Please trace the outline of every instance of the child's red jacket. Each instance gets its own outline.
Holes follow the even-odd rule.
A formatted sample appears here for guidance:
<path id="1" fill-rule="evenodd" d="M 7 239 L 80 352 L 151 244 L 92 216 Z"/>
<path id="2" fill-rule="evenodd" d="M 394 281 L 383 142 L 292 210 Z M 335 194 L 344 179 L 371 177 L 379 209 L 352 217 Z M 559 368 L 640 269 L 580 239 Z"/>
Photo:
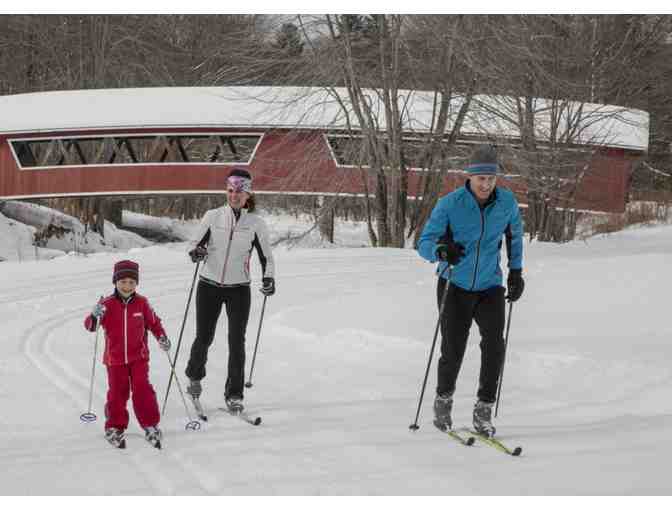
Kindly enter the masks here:
<path id="1" fill-rule="evenodd" d="M 102 303 L 105 307 L 106 311 L 101 321 L 101 325 L 104 329 L 106 342 L 103 363 L 108 366 L 128 364 L 138 360 L 149 360 L 149 351 L 147 341 L 147 330 L 151 331 L 157 339 L 166 335 L 160 319 L 155 313 L 145 297 L 134 292 L 126 301 L 115 291 L 113 294 L 103 299 Z M 85 328 L 92 332 L 96 330 L 97 322 L 95 317 L 88 315 L 85 320 Z"/>

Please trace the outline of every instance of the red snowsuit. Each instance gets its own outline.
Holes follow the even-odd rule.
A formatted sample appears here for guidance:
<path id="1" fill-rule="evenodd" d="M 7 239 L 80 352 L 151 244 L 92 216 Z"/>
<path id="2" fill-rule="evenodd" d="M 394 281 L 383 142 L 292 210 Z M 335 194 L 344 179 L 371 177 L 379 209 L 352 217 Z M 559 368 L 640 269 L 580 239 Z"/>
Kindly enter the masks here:
<path id="1" fill-rule="evenodd" d="M 127 428 L 129 420 L 127 403 L 131 393 L 135 415 L 142 428 L 158 425 L 160 414 L 155 392 L 149 380 L 149 351 L 147 341 L 147 329 L 157 338 L 166 335 L 160 319 L 154 312 L 147 299 L 136 292 L 125 300 L 116 290 L 113 294 L 103 299 L 102 304 L 107 308 L 100 324 L 105 332 L 105 348 L 103 360 L 108 372 L 108 389 L 105 409 L 106 419 L 105 428 L 117 428 L 123 430 Z M 96 330 L 97 324 L 96 318 L 90 315 L 85 318 L 85 328 L 92 332 Z"/>

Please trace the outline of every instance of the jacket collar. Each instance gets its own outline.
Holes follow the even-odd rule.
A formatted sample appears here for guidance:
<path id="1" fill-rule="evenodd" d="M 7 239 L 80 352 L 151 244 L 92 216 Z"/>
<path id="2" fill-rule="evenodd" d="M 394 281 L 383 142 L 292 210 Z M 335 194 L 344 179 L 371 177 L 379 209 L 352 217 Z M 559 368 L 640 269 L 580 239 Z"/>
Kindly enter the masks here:
<path id="1" fill-rule="evenodd" d="M 228 204 L 223 207 L 227 214 L 233 215 L 236 219 L 236 221 L 239 221 L 244 215 L 248 214 L 248 210 L 246 208 L 242 208 L 237 212 Z"/>
<path id="2" fill-rule="evenodd" d="M 133 292 L 128 298 L 124 298 L 118 291 L 115 287 L 114 292 L 114 296 L 120 301 L 124 304 L 128 304 L 129 303 L 135 298 L 137 292 Z"/>

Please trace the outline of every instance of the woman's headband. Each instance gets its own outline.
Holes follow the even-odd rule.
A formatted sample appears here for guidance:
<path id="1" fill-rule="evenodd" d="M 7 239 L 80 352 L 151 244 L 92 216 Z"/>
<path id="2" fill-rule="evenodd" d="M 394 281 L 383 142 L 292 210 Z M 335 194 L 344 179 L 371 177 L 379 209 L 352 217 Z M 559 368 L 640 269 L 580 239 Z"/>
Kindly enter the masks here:
<path id="1" fill-rule="evenodd" d="M 243 192 L 252 193 L 252 180 L 241 176 L 234 175 L 227 178 L 227 187 L 231 188 L 237 192 Z"/>

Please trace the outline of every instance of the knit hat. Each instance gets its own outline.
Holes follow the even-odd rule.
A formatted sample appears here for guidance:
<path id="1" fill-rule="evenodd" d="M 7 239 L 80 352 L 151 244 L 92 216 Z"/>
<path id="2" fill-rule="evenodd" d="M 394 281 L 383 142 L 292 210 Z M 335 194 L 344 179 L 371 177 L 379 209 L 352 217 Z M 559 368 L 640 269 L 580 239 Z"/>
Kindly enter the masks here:
<path id="1" fill-rule="evenodd" d="M 491 144 L 481 144 L 475 148 L 471 155 L 470 160 L 466 168 L 469 175 L 496 175 L 499 167 L 499 162 L 496 147 Z"/>
<path id="2" fill-rule="evenodd" d="M 119 280 L 126 278 L 131 278 L 138 282 L 139 282 L 139 266 L 137 263 L 130 260 L 123 260 L 116 263 L 114 267 L 112 282 L 115 284 Z"/>
<path id="3" fill-rule="evenodd" d="M 246 170 L 242 168 L 234 167 L 229 174 L 227 181 L 227 187 L 230 186 L 236 191 L 243 191 L 248 193 L 252 193 L 252 178 L 250 173 Z"/>

